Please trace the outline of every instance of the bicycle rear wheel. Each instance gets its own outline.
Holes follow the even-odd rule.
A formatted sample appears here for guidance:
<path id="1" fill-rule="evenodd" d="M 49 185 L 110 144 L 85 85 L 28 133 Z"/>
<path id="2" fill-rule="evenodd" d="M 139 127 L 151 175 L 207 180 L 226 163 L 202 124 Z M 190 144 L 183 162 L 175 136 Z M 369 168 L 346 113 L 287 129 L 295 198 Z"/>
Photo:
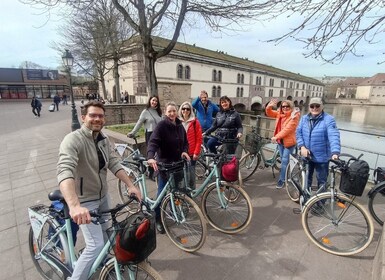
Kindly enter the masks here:
<path id="1" fill-rule="evenodd" d="M 207 225 L 202 213 L 197 204 L 189 197 L 183 194 L 173 193 L 168 195 L 162 200 L 161 209 L 161 219 L 167 235 L 176 246 L 182 250 L 188 252 L 194 252 L 200 249 L 204 244 L 207 234 Z M 173 197 L 173 201 L 171 201 L 171 194 Z"/>
<path id="2" fill-rule="evenodd" d="M 239 167 L 241 176 L 243 181 L 247 180 L 254 174 L 258 167 L 260 163 L 261 159 L 260 153 L 254 154 L 247 153 L 245 156 L 243 156 L 239 163 Z"/>
<path id="3" fill-rule="evenodd" d="M 290 162 L 287 167 L 286 169 L 285 178 L 285 185 L 287 193 L 290 199 L 295 202 L 299 202 L 300 193 L 299 189 L 304 185 L 306 180 L 304 172 L 303 173 L 301 169 L 298 160 L 296 163 Z"/>
<path id="4" fill-rule="evenodd" d="M 132 147 L 126 144 L 122 143 L 123 144 L 115 144 L 115 151 L 118 153 L 122 160 L 127 159 L 131 159 L 131 161 L 133 156 L 135 152 L 135 151 Z"/>
<path id="5" fill-rule="evenodd" d="M 222 181 L 221 180 L 219 191 L 215 183 L 210 184 L 206 189 L 202 196 L 202 212 L 209 224 L 219 231 L 229 234 L 235 234 L 245 229 L 250 223 L 252 215 L 252 207 L 250 199 L 246 192 L 241 187 Z"/>
<path id="6" fill-rule="evenodd" d="M 369 195 L 368 207 L 370 212 L 372 216 L 381 226 L 384 224 L 385 218 L 385 181 L 373 187 L 375 188 Z"/>
<path id="7" fill-rule="evenodd" d="M 336 194 L 332 197 L 331 193 L 322 193 L 309 200 L 304 209 L 302 216 L 302 224 L 306 234 L 314 244 L 323 250 L 332 254 L 343 256 L 347 256 L 356 254 L 364 250 L 370 243 L 373 237 L 374 230 L 372 221 L 367 212 L 362 206 L 343 194 Z"/>
<path id="8" fill-rule="evenodd" d="M 33 232 L 32 227 L 30 227 L 29 234 L 29 249 L 32 259 L 33 263 L 37 270 L 43 278 L 48 280 L 63 279 L 65 278 L 65 273 L 51 265 L 43 259 L 43 255 L 44 256 L 59 263 L 62 263 L 64 266 L 69 264 L 69 253 L 67 249 L 67 240 L 64 234 L 60 233 L 57 238 L 53 239 L 48 245 L 47 244 L 52 237 L 56 233 L 56 229 L 60 227 L 55 221 L 51 220 L 47 220 L 44 224 L 40 233 L 38 237 L 35 237 Z M 42 248 L 46 245 L 45 249 Z"/>
<path id="9" fill-rule="evenodd" d="M 146 260 L 136 265 L 119 265 L 122 279 L 133 280 L 162 280 L 161 276 Z M 99 279 L 104 280 L 116 280 L 117 278 L 114 265 L 114 261 L 110 261 L 109 263 L 104 266 L 100 274 Z M 131 279 L 130 276 L 130 272 L 135 275 L 135 278 Z"/>

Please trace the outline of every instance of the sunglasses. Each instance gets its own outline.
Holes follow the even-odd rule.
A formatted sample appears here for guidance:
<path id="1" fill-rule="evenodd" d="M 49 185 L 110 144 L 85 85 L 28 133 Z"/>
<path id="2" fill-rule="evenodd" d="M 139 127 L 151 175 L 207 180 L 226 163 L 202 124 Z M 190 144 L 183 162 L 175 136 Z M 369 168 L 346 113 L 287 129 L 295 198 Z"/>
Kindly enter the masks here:
<path id="1" fill-rule="evenodd" d="M 190 111 L 192 109 L 188 108 L 185 107 L 185 108 L 180 109 L 183 111 L 185 110 Z"/>
<path id="2" fill-rule="evenodd" d="M 317 109 L 320 108 L 321 105 L 317 104 L 311 104 L 309 107 L 312 109 L 317 108 Z"/>
<path id="3" fill-rule="evenodd" d="M 289 108 L 291 107 L 287 105 L 283 105 L 283 106 L 280 107 L 282 108 Z"/>

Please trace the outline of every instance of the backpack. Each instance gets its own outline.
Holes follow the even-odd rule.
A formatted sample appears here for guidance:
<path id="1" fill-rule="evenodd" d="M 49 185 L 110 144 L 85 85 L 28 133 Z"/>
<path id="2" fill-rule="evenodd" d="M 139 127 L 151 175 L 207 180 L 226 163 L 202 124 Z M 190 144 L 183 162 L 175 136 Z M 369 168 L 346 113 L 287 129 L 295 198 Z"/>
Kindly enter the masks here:
<path id="1" fill-rule="evenodd" d="M 119 264 L 129 264 L 131 265 L 139 263 L 143 261 L 155 250 L 156 246 L 155 216 L 155 211 L 140 211 L 134 214 L 133 214 L 120 223 L 120 228 L 116 235 L 114 250 L 115 256 Z"/>
<path id="2" fill-rule="evenodd" d="M 363 160 L 353 160 L 345 170 L 342 170 L 341 175 L 340 190 L 345 193 L 351 195 L 358 196 L 362 195 L 369 177 L 369 172 L 370 168 L 367 162 Z"/>
<path id="3" fill-rule="evenodd" d="M 223 179 L 228 182 L 233 182 L 238 180 L 238 161 L 236 157 L 237 156 L 232 156 L 231 160 L 222 164 L 221 170 L 221 174 Z"/>

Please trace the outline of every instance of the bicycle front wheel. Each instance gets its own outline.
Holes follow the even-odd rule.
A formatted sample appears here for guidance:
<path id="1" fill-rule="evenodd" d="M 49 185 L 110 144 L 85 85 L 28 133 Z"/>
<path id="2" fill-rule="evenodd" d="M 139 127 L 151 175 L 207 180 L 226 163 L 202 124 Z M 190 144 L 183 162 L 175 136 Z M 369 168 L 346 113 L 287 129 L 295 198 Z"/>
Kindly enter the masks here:
<path id="1" fill-rule="evenodd" d="M 258 167 L 260 163 L 261 159 L 260 153 L 254 154 L 247 153 L 245 156 L 243 156 L 239 163 L 239 167 L 241 176 L 243 181 L 247 180 L 254 174 Z"/>
<path id="2" fill-rule="evenodd" d="M 183 194 L 173 193 L 168 195 L 162 200 L 161 209 L 161 219 L 167 235 L 176 246 L 182 250 L 188 252 L 194 252 L 200 249 L 204 244 L 207 234 L 207 226 L 202 213 L 197 204 L 189 197 Z"/>
<path id="3" fill-rule="evenodd" d="M 134 149 L 130 146 L 126 144 L 115 144 L 115 151 L 118 153 L 122 160 L 127 159 L 133 160 L 132 159 L 132 158 L 135 153 Z"/>
<path id="4" fill-rule="evenodd" d="M 305 175 L 306 177 L 305 172 L 302 172 L 299 162 L 294 163 L 290 162 L 287 167 L 286 169 L 285 176 L 285 187 L 288 195 L 291 200 L 295 202 L 299 202 L 300 193 L 299 189 L 305 184 L 306 180 Z"/>
<path id="5" fill-rule="evenodd" d="M 136 265 L 119 265 L 120 269 L 120 273 L 123 279 L 132 280 L 162 280 L 161 276 L 146 260 Z M 114 265 L 114 261 L 111 261 L 103 267 L 99 277 L 100 280 L 114 280 L 118 279 L 116 273 Z M 133 276 L 134 278 L 130 277 Z"/>
<path id="6" fill-rule="evenodd" d="M 322 193 L 309 200 L 304 209 L 302 216 L 302 224 L 306 234 L 314 244 L 323 250 L 332 254 L 343 256 L 347 256 L 356 254 L 364 250 L 370 243 L 373 237 L 374 230 L 372 221 L 367 212 L 361 205 L 343 194 L 336 194 L 333 196 L 329 193 Z"/>
<path id="7" fill-rule="evenodd" d="M 252 207 L 250 199 L 248 195 L 241 187 L 222 181 L 221 180 L 219 189 L 217 188 L 216 183 L 213 183 L 208 186 L 202 196 L 202 212 L 209 224 L 219 231 L 229 234 L 235 234 L 245 229 L 250 223 L 252 215 Z"/>
<path id="8" fill-rule="evenodd" d="M 55 260 L 57 262 L 61 262 L 63 266 L 68 265 L 69 263 L 69 254 L 67 244 L 67 240 L 65 235 L 61 233 L 55 238 L 53 240 L 52 238 L 56 232 L 56 229 L 60 227 L 55 221 L 51 220 L 47 220 L 44 224 L 40 233 L 36 238 L 33 231 L 31 226 L 29 232 L 29 249 L 32 259 L 33 263 L 37 270 L 43 278 L 48 280 L 65 279 L 65 274 L 64 272 L 49 264 L 44 258 L 45 257 L 51 260 Z"/>
<path id="9" fill-rule="evenodd" d="M 385 181 L 375 186 L 375 189 L 370 194 L 368 203 L 368 207 L 370 212 L 372 216 L 381 226 L 384 224 L 385 218 Z"/>

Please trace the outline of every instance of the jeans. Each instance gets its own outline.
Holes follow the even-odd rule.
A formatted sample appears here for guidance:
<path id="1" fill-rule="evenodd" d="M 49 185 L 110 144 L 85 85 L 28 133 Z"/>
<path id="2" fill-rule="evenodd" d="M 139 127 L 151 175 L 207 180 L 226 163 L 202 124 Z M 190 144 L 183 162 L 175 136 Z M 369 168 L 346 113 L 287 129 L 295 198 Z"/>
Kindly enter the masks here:
<path id="1" fill-rule="evenodd" d="M 285 181 L 286 169 L 288 165 L 290 158 L 290 153 L 291 155 L 294 151 L 295 149 L 295 146 L 294 146 L 287 148 L 283 146 L 285 145 L 279 144 L 278 143 L 278 147 L 281 159 L 281 165 L 280 174 L 278 182 L 279 183 L 277 184 L 281 186 Z"/>
<path id="2" fill-rule="evenodd" d="M 195 188 L 195 184 L 196 180 L 195 179 L 195 171 L 196 161 L 192 160 L 190 162 L 189 171 L 188 169 L 189 174 L 189 178 L 188 183 L 190 189 L 194 190 Z M 192 159 L 192 156 L 191 157 Z"/>
<path id="3" fill-rule="evenodd" d="M 222 144 L 220 143 L 216 137 L 210 137 L 207 142 L 207 146 L 209 150 L 211 153 L 215 153 L 216 155 L 217 151 L 217 147 Z"/>
<path id="4" fill-rule="evenodd" d="M 162 176 L 159 172 L 158 175 L 158 184 L 157 197 L 159 197 L 160 193 L 161 193 L 166 185 L 167 182 L 167 178 Z M 159 205 L 155 208 L 156 218 L 156 219 L 160 219 L 160 207 L 161 203 L 159 203 Z"/>
<path id="5" fill-rule="evenodd" d="M 310 187 L 312 186 L 312 182 L 314 170 L 316 171 L 317 185 L 319 189 L 321 186 L 326 184 L 328 175 L 328 170 L 329 164 L 328 162 L 324 163 L 318 163 L 311 161 L 309 161 L 309 167 L 308 186 Z"/>
<path id="6" fill-rule="evenodd" d="M 93 263 L 96 259 L 100 252 L 101 252 L 108 237 L 106 233 L 106 229 L 110 227 L 109 223 L 104 223 L 101 225 L 91 223 L 89 224 L 84 224 L 80 225 L 84 238 L 86 246 L 76 263 L 71 279 L 72 280 L 78 280 L 87 279 L 88 276 Z M 109 195 L 107 195 L 100 200 L 82 203 L 81 205 L 89 210 L 93 210 L 99 208 L 101 211 L 110 209 L 110 199 Z"/>
<path id="7" fill-rule="evenodd" d="M 41 107 L 33 107 L 32 109 L 32 113 L 36 116 L 40 117 L 40 115 Z"/>

